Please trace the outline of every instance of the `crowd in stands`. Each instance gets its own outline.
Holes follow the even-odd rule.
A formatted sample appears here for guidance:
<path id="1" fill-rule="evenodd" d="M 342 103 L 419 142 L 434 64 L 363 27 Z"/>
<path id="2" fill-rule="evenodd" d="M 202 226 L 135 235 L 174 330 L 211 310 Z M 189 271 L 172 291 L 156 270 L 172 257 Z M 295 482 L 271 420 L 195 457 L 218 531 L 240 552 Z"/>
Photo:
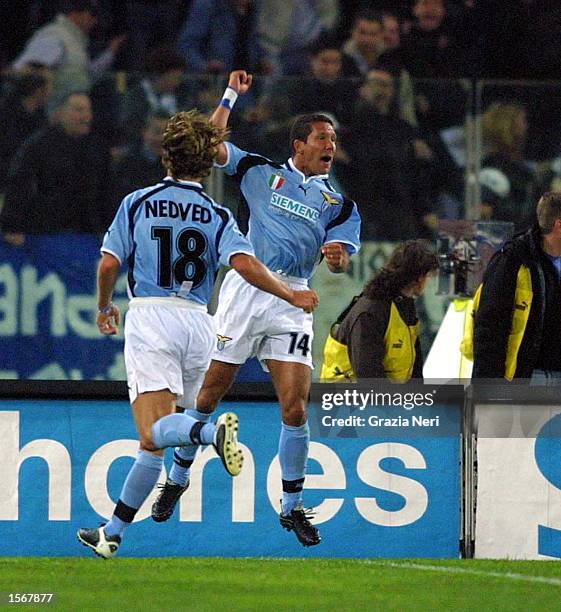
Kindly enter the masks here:
<path id="1" fill-rule="evenodd" d="M 480 79 L 557 78 L 561 75 L 561 8 L 545 0 L 392 0 L 75 0 L 51 1 L 31 0 L 0 9 L 7 31 L 0 61 L 0 188 L 4 201 L 0 217 L 0 231 L 17 245 L 26 233 L 64 231 L 103 232 L 124 193 L 162 178 L 159 156 L 161 133 L 167 118 L 178 110 L 195 107 L 204 112 L 213 108 L 225 82 L 220 78 L 234 68 L 245 68 L 258 76 L 252 94 L 241 100 L 233 121 L 234 140 L 244 148 L 263 151 L 279 161 L 287 157 L 289 120 L 298 113 L 327 112 L 335 119 L 341 137 L 333 178 L 361 209 L 364 239 L 399 240 L 433 236 L 440 216 L 461 217 L 464 197 L 465 145 L 461 140 L 467 110 L 473 105 L 468 84 Z M 528 225 L 538 193 L 560 179 L 553 166 L 544 171 L 527 162 L 530 152 L 538 162 L 559 155 L 557 138 L 537 120 L 532 95 L 513 98 L 511 88 L 494 99 L 485 99 L 482 120 L 484 152 L 481 162 L 481 219 L 512 221 L 517 229 Z M 549 98 L 548 119 L 561 128 L 554 101 L 561 101 L 559 90 Z M 537 152 L 532 137 L 547 132 L 547 145 Z"/>

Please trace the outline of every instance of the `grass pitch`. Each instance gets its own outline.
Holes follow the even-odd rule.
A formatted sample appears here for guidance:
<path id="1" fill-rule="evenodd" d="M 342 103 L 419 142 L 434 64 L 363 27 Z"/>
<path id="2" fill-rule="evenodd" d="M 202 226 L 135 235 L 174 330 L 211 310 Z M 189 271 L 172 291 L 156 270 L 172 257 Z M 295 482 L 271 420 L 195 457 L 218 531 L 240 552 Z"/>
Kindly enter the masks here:
<path id="1" fill-rule="evenodd" d="M 93 558 L 0 558 L 0 587 L 2 608 L 8 605 L 7 593 L 54 593 L 53 603 L 45 604 L 8 606 L 19 610 L 46 608 L 55 610 L 109 610 L 121 612 L 127 610 L 179 610 L 219 612 L 285 610 L 312 612 L 327 610 L 337 611 L 412 610 L 561 610 L 561 565 L 554 561 L 486 561 L 460 560 L 232 559 L 204 558 L 114 559 L 106 561 Z"/>

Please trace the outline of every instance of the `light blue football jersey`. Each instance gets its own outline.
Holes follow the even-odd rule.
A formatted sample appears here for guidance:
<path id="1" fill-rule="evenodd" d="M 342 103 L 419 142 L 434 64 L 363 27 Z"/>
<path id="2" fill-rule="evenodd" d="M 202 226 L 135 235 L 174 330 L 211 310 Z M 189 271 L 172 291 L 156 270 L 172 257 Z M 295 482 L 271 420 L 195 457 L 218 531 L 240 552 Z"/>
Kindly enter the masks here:
<path id="1" fill-rule="evenodd" d="M 240 231 L 229 210 L 217 204 L 203 190 L 202 185 L 193 182 L 164 179 L 161 183 L 133 192 L 124 198 L 104 238 L 101 251 L 110 253 L 123 262 L 128 262 L 128 287 L 129 297 L 182 297 L 206 305 L 211 297 L 217 270 L 220 264 L 228 265 L 231 256 L 236 253 L 253 254 L 253 248 Z"/>
<path id="2" fill-rule="evenodd" d="M 254 248 L 256 255 L 272 271 L 307 279 L 311 277 L 321 257 L 320 247 L 327 242 L 343 242 L 351 255 L 360 249 L 360 218 L 355 203 L 334 190 L 326 175 L 306 176 L 296 168 L 290 160 L 283 164 L 277 164 L 262 156 L 245 152 L 231 143 L 226 143 L 228 151 L 227 163 L 220 167 L 239 181 L 243 198 L 238 219 L 242 223 L 244 210 L 249 212 L 247 227 L 247 236 Z"/>

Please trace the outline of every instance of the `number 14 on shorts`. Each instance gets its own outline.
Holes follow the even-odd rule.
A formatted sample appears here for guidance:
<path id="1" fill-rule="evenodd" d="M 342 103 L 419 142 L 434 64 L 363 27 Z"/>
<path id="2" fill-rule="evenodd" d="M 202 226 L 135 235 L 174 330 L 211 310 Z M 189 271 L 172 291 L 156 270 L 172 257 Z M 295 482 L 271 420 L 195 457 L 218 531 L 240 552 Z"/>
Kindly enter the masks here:
<path id="1" fill-rule="evenodd" d="M 301 352 L 302 356 L 306 357 L 310 349 L 310 335 L 305 333 L 291 332 L 290 335 L 291 339 L 288 351 L 289 354 L 294 354 L 297 349 Z"/>

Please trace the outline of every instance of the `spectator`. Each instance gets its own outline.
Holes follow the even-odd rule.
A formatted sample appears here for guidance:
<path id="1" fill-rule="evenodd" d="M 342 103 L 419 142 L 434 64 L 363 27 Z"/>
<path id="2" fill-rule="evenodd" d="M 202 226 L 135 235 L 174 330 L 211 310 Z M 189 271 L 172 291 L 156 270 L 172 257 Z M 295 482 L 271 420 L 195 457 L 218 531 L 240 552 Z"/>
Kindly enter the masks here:
<path id="1" fill-rule="evenodd" d="M 50 84 L 44 77 L 33 75 L 22 75 L 12 80 L 9 92 L 0 104 L 0 192 L 4 189 L 7 171 L 11 160 L 19 147 L 31 134 L 44 126 L 47 122 L 45 108 L 50 92 Z"/>
<path id="2" fill-rule="evenodd" d="M 543 195 L 537 205 L 537 224 L 508 242 L 494 255 L 485 272 L 479 302 L 474 321 L 473 352 L 474 357 L 473 378 L 520 379 L 528 379 L 537 384 L 559 383 L 561 376 L 561 344 L 559 340 L 561 333 L 561 192 L 548 192 Z"/>
<path id="3" fill-rule="evenodd" d="M 416 0 L 412 11 L 417 21 L 403 38 L 401 51 L 389 54 L 389 61 L 400 60 L 415 82 L 416 105 L 416 115 L 419 125 L 428 131 L 436 132 L 463 124 L 465 113 L 466 93 L 461 83 L 452 80 L 464 76 L 466 61 L 467 43 L 462 33 L 463 47 L 460 43 L 461 26 L 465 23 L 459 18 L 454 22 L 448 14 L 444 0 Z"/>
<path id="4" fill-rule="evenodd" d="M 484 198 L 481 211 L 483 219 L 489 219 L 514 222 L 516 231 L 520 231 L 531 223 L 533 218 L 533 207 L 538 189 L 537 179 L 524 158 L 524 153 L 528 127 L 525 108 L 517 103 L 496 102 L 490 105 L 482 117 L 483 137 L 488 153 L 481 163 L 483 186 L 488 189 L 482 191 Z"/>
<path id="5" fill-rule="evenodd" d="M 281 75 L 294 76 L 304 74 L 309 64 L 308 47 L 323 33 L 331 31 L 337 22 L 338 14 L 338 0 L 261 0 L 258 27 L 260 44 L 271 62 L 271 71 L 277 76 Z"/>
<path id="6" fill-rule="evenodd" d="M 160 112 L 148 117 L 142 130 L 142 142 L 135 142 L 114 165 L 113 173 L 115 185 L 114 191 L 115 195 L 115 203 L 119 203 L 124 196 L 138 189 L 142 186 L 155 184 L 163 178 L 164 172 L 161 162 L 161 152 L 163 133 L 170 115 L 165 113 Z"/>
<path id="7" fill-rule="evenodd" d="M 178 48 L 185 59 L 188 71 L 196 73 L 223 73 L 238 68 L 254 71 L 267 71 L 262 50 L 259 45 L 256 30 L 256 8 L 253 0 L 194 0 L 179 38 Z"/>
<path id="8" fill-rule="evenodd" d="M 404 56 L 406 67 L 413 77 L 429 79 L 438 78 L 457 78 L 462 76 L 462 67 L 460 61 L 460 50 L 457 44 L 453 25 L 448 17 L 444 0 L 416 0 L 413 7 L 413 14 L 416 20 L 404 40 Z"/>
<path id="9" fill-rule="evenodd" d="M 428 236 L 436 225 L 437 221 L 430 198 L 430 184 L 422 161 L 431 161 L 432 152 L 426 143 L 418 138 L 416 130 L 396 116 L 395 88 L 394 79 L 388 71 L 374 70 L 369 73 L 367 81 L 360 90 L 360 97 L 345 145 L 345 149 L 350 159 L 350 163 L 345 170 L 341 169 L 338 175 L 349 196 L 358 203 L 362 220 L 363 238 L 369 240 L 401 240 Z M 362 168 L 360 173 L 353 172 L 353 168 Z"/>
<path id="10" fill-rule="evenodd" d="M 333 325 L 324 349 L 324 360 L 320 378 L 326 381 L 346 381 L 364 378 L 385 378 L 402 383 L 412 379 L 422 379 L 423 358 L 419 338 L 419 323 L 414 300 L 423 294 L 428 279 L 438 268 L 438 258 L 430 244 L 416 239 L 402 244 L 395 249 L 386 265 L 367 282 L 362 293 L 344 310 Z"/>
<path id="11" fill-rule="evenodd" d="M 110 42 L 106 50 L 91 62 L 88 53 L 89 34 L 96 23 L 97 3 L 93 0 L 65 0 L 63 11 L 52 21 L 35 32 L 20 55 L 13 64 L 14 69 L 19 70 L 30 63 L 39 63 L 55 69 L 54 92 L 56 96 L 63 97 L 73 90 L 89 91 L 93 81 L 108 69 L 124 40 L 124 36 L 115 37 Z"/>
<path id="12" fill-rule="evenodd" d="M 396 17 L 392 14 L 386 13 L 379 13 L 373 10 L 364 10 L 359 12 L 355 18 L 350 38 L 343 46 L 344 60 L 350 64 L 346 64 L 345 75 L 359 76 L 365 79 L 371 69 L 377 68 L 389 71 L 394 77 L 399 78 L 398 99 L 400 117 L 412 125 L 416 125 L 414 97 L 413 87 L 410 76 L 405 69 L 397 48 L 388 53 L 385 41 L 385 22 L 390 30 L 394 27 L 393 22 L 397 23 L 397 42 L 399 46 L 399 24 Z M 392 44 L 395 44 L 396 31 L 392 30 Z"/>
<path id="13" fill-rule="evenodd" d="M 343 79 L 343 55 L 335 38 L 330 35 L 323 35 L 314 42 L 310 49 L 310 77 L 281 83 L 289 102 L 289 115 L 295 115 L 320 111 L 329 113 L 334 116 L 343 128 L 350 122 L 352 111 L 358 91 L 358 79 Z"/>
<path id="14" fill-rule="evenodd" d="M 384 11 L 381 14 L 383 33 L 384 52 L 391 52 L 400 49 L 401 45 L 401 26 L 398 17 L 393 13 Z"/>
<path id="15" fill-rule="evenodd" d="M 109 174 L 109 155 L 107 147 L 90 133 L 92 118 L 90 99 L 86 93 L 75 92 L 70 94 L 54 105 L 51 114 L 51 125 L 33 134 L 16 153 L 7 177 L 5 203 L 0 216 L 1 231 L 5 234 L 19 234 L 13 239 L 21 245 L 24 234 L 33 234 L 67 232 L 102 232 L 114 214 L 114 208 L 109 202 L 107 185 Z"/>
<path id="16" fill-rule="evenodd" d="M 390 71 L 395 77 L 399 77 L 399 91 L 398 95 L 400 112 L 400 117 L 413 126 L 418 126 L 415 107 L 415 96 L 414 89 L 411 77 L 409 73 L 405 68 L 403 57 L 403 51 L 401 37 L 401 25 L 399 19 L 396 14 L 387 11 L 381 12 L 381 19 L 383 30 L 384 51 L 380 56 L 378 62 L 378 67 Z"/>
<path id="17" fill-rule="evenodd" d="M 147 117 L 159 113 L 166 113 L 169 117 L 188 104 L 187 93 L 182 87 L 186 63 L 182 56 L 167 47 L 152 49 L 146 61 L 147 74 L 141 80 L 131 83 L 126 92 L 122 104 L 122 122 L 125 129 L 129 134 L 138 134 L 143 127 Z"/>
<path id="18" fill-rule="evenodd" d="M 365 78 L 370 70 L 376 67 L 378 60 L 384 49 L 383 29 L 381 16 L 377 12 L 370 10 L 366 10 L 360 12 L 356 15 L 350 37 L 343 45 L 342 49 L 351 66 L 347 74 L 349 76 L 359 76 Z"/>

